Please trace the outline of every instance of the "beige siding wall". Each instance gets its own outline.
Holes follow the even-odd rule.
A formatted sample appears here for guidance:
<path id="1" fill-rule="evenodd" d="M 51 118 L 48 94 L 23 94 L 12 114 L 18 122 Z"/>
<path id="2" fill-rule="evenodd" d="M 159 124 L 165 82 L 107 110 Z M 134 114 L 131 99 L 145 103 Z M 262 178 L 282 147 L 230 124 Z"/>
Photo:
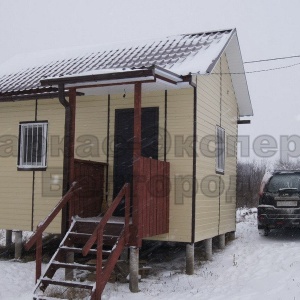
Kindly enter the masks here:
<path id="1" fill-rule="evenodd" d="M 238 127 L 237 123 L 238 117 L 238 112 L 237 101 L 235 95 L 226 57 L 224 54 L 221 61 L 221 72 L 225 74 L 222 77 L 222 113 L 221 124 L 226 133 L 226 140 L 225 173 L 223 177 L 224 185 L 224 192 L 220 196 L 220 219 L 219 234 L 223 234 L 231 231 L 235 231 L 236 227 L 236 183 L 237 161 L 236 143 L 237 141 Z"/>
<path id="2" fill-rule="evenodd" d="M 237 104 L 229 72 L 227 60 L 224 54 L 219 63 L 215 68 L 212 75 L 202 76 L 198 76 L 197 81 L 197 98 L 198 103 L 197 112 L 197 132 L 199 147 L 199 151 L 197 161 L 197 175 L 198 189 L 196 199 L 195 232 L 195 239 L 198 241 L 231 231 L 235 230 L 235 209 L 236 201 L 235 197 L 236 179 L 236 149 L 237 123 Z M 216 124 L 225 129 L 226 141 L 225 170 L 225 175 L 220 175 L 216 174 L 216 159 L 213 153 L 215 148 L 214 137 L 216 133 Z M 209 154 L 206 154 L 207 141 L 213 140 L 208 146 L 208 150 Z M 219 187 L 224 188 L 220 195 L 218 192 Z"/>
<path id="3" fill-rule="evenodd" d="M 75 133 L 76 131 L 75 140 L 75 157 L 79 159 L 88 160 L 106 163 L 107 158 L 106 153 L 107 142 L 106 135 L 107 137 L 108 100 L 108 96 L 87 96 L 83 97 L 78 97 L 76 103 L 76 118 Z"/>
<path id="4" fill-rule="evenodd" d="M 30 121 L 34 120 L 35 112 L 35 101 L 24 101 L 22 104 L 22 109 L 20 109 L 20 102 L 0 103 L 0 136 L 1 140 L 0 155 L 0 228 L 5 229 L 9 229 L 30 230 L 31 224 L 32 198 L 32 172 L 17 172 L 18 137 L 19 133 L 19 122 L 24 121 Z M 13 140 L 12 149 L 6 146 L 11 138 Z"/>
<path id="5" fill-rule="evenodd" d="M 47 217 L 54 207 L 57 204 L 61 197 L 62 191 L 63 157 L 63 142 L 65 118 L 65 108 L 59 103 L 58 99 L 53 99 L 49 100 L 39 100 L 37 107 L 37 120 L 40 121 L 44 120 L 48 121 L 47 168 L 46 171 L 35 171 L 34 194 L 34 228 L 46 217 Z M 53 233 L 59 233 L 61 228 L 61 215 L 60 213 L 45 231 Z M 56 141 L 63 141 L 59 146 Z"/>
<path id="6" fill-rule="evenodd" d="M 184 242 L 191 242 L 192 208 L 192 166 L 193 160 L 192 153 L 193 113 L 193 88 L 174 91 L 168 91 L 167 126 L 168 138 L 167 143 L 168 147 L 167 160 L 170 164 L 170 179 L 171 183 L 170 198 L 170 213 L 169 234 L 159 236 L 152 238 L 158 240 L 162 240 Z"/>
<path id="7" fill-rule="evenodd" d="M 11 103 L 0 103 L 0 135 L 1 139 L 0 156 L 0 228 L 7 229 L 31 230 L 33 225 L 33 229 L 48 215 L 59 200 L 61 196 L 61 189 L 56 193 L 51 192 L 51 182 L 45 179 L 55 167 L 55 171 L 62 179 L 62 166 L 63 152 L 58 156 L 52 156 L 51 148 L 55 154 L 57 147 L 51 144 L 53 134 L 63 138 L 64 126 L 64 109 L 58 100 L 38 100 L 37 121 L 48 121 L 48 147 L 47 158 L 48 166 L 47 171 L 28 171 L 17 171 L 17 163 L 19 128 L 19 122 L 30 121 L 35 121 L 35 109 L 36 105 L 34 100 Z M 46 231 L 56 233 L 60 232 L 60 217 L 59 215 Z M 14 141 L 12 153 L 5 144 L 8 140 L 11 135 Z M 61 180 L 55 184 L 61 187 Z M 35 179 L 33 182 L 33 175 Z"/>
<path id="8" fill-rule="evenodd" d="M 35 101 L 27 101 L 15 103 L 0 103 L 1 109 L 1 135 L 15 135 L 15 147 L 14 156 L 6 157 L 0 157 L 2 172 L 0 172 L 0 202 L 1 206 L 0 215 L 0 228 L 11 229 L 31 230 L 31 217 L 33 208 L 33 224 L 34 228 L 49 214 L 61 196 L 63 153 L 64 119 L 64 109 L 57 99 L 50 100 L 39 100 L 37 108 L 37 121 L 48 120 L 48 138 L 47 171 L 36 171 L 34 185 L 34 205 L 32 205 L 33 171 L 17 171 L 18 124 L 22 121 L 35 121 Z M 167 142 L 167 160 L 171 165 L 170 221 L 170 230 L 168 234 L 155 237 L 156 240 L 180 241 L 185 242 L 191 241 L 191 222 L 192 203 L 191 192 L 192 162 L 192 146 L 191 141 L 193 129 L 193 88 L 188 89 L 168 91 Z M 75 157 L 82 159 L 103 162 L 107 162 L 107 144 L 108 96 L 86 96 L 77 98 L 76 121 L 76 132 Z M 108 205 L 112 202 L 113 181 L 113 162 L 115 110 L 125 108 L 133 108 L 133 94 L 128 94 L 125 99 L 120 95 L 111 95 L 110 118 L 110 143 L 108 172 L 109 178 Z M 142 93 L 142 107 L 159 107 L 159 159 L 163 159 L 164 153 L 165 97 L 165 91 Z M 60 232 L 61 220 L 60 214 L 46 231 L 56 233 Z"/>

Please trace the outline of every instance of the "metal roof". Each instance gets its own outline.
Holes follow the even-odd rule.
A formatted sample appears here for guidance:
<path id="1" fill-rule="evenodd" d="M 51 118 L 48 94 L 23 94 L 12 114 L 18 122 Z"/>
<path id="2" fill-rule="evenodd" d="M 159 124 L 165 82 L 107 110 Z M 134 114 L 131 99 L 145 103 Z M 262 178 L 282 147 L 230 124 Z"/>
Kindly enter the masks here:
<path id="1" fill-rule="evenodd" d="M 109 45 L 102 45 L 80 48 L 45 51 L 37 53 L 20 55 L 16 56 L 0 66 L 0 99 L 11 99 L 15 96 L 34 94 L 39 95 L 55 93 L 58 90 L 53 86 L 41 86 L 41 80 L 47 78 L 52 78 L 63 77 L 99 71 L 108 69 L 112 71 L 114 69 L 139 69 L 157 66 L 181 76 L 185 76 L 191 74 L 206 74 L 212 71 L 219 58 L 226 49 L 230 42 L 236 34 L 235 28 L 230 30 L 178 35 L 144 41 Z M 248 90 L 245 78 L 237 84 L 237 89 L 241 85 L 243 97 L 248 93 Z M 237 53 L 236 47 L 240 48 L 235 41 L 234 49 L 238 56 L 237 60 L 239 67 L 243 72 L 243 63 L 239 52 Z M 245 110 L 241 115 L 252 115 L 252 109 L 250 99 L 248 94 L 248 105 Z"/>

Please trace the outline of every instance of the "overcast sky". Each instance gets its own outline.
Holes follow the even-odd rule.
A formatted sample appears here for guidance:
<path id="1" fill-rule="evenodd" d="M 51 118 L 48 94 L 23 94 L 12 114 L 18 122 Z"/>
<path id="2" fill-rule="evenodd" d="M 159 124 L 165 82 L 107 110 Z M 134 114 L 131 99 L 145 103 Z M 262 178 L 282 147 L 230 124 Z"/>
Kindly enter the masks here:
<path id="1" fill-rule="evenodd" d="M 107 1 L 97 0 L 0 0 L 0 63 L 18 53 L 31 52 L 47 49 L 106 43 L 120 41 L 144 39 L 182 33 L 192 33 L 220 29 L 233 28 L 237 29 L 241 49 L 244 62 L 271 58 L 300 55 L 300 40 L 299 36 L 300 26 L 300 0 L 294 0 L 179 0 L 113 0 Z M 239 130 L 240 135 L 249 135 L 252 141 L 262 135 L 272 135 L 278 143 L 277 149 L 281 151 L 279 135 L 300 135 L 300 65 L 287 68 L 265 72 L 247 74 L 248 85 L 255 115 L 251 119 L 251 125 L 240 125 Z M 300 58 L 296 58 L 265 63 L 245 64 L 246 71 L 251 71 L 287 66 L 300 63 Z M 258 158 L 252 154 L 251 158 Z"/>

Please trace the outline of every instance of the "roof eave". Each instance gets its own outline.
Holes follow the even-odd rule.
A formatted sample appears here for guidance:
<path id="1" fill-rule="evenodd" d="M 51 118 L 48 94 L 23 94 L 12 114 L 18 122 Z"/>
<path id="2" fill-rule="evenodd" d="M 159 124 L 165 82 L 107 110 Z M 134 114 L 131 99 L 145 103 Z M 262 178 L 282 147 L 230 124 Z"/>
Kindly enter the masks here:
<path id="1" fill-rule="evenodd" d="M 32 100 L 47 99 L 51 99 L 58 98 L 59 95 L 57 91 L 38 93 L 29 91 L 28 90 L 26 94 L 14 93 L 12 93 L 8 95 L 0 95 L 0 102 L 12 102 L 19 101 Z M 76 95 L 78 96 L 82 96 L 85 94 L 81 92 L 76 92 Z M 68 90 L 66 90 L 65 93 L 66 96 L 68 96 Z"/>
<path id="2" fill-rule="evenodd" d="M 60 84 L 64 84 L 70 86 L 83 85 L 81 84 L 88 85 L 95 85 L 95 83 L 100 83 L 112 84 L 115 82 L 119 83 L 122 79 L 125 82 L 132 81 L 136 81 L 153 80 L 154 78 L 153 69 L 146 69 L 142 70 L 138 70 L 134 70 L 121 72 L 114 72 L 112 69 L 112 72 L 103 74 L 92 74 L 86 75 L 84 74 L 68 75 L 60 77 L 46 78 L 41 80 L 41 85 L 46 86 L 57 86 Z"/>
<path id="3" fill-rule="evenodd" d="M 246 117 L 253 116 L 253 109 L 249 92 L 242 56 L 237 34 L 236 32 L 231 38 L 231 42 L 227 46 L 225 50 L 226 55 L 228 62 L 229 68 L 231 75 L 232 81 L 235 91 L 238 104 L 239 112 L 239 117 Z"/>
<path id="4" fill-rule="evenodd" d="M 80 88 L 85 88 L 99 86 L 127 84 L 138 82 L 154 82 L 158 79 L 174 84 L 176 84 L 183 81 L 182 77 L 174 73 L 160 67 L 156 66 L 152 66 L 147 68 L 141 69 L 127 70 L 115 72 L 113 68 L 110 73 L 108 69 L 104 74 L 98 73 L 100 74 L 93 73 L 88 75 L 84 74 L 78 74 L 67 76 L 58 77 L 52 78 L 46 78 L 41 80 L 41 85 L 48 86 L 57 86 L 61 84 L 65 84 L 65 88 L 75 87 Z"/>

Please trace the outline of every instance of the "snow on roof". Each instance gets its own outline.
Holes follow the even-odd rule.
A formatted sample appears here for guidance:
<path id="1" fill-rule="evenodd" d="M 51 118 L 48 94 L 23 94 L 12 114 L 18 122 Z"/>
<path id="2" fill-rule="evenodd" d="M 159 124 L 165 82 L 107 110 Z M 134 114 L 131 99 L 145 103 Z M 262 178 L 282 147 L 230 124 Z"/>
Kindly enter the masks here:
<path id="1" fill-rule="evenodd" d="M 57 76 L 51 77 L 50 76 L 44 79 L 48 80 L 64 78 L 69 78 L 81 76 L 106 75 L 104 74 L 121 73 L 128 72 L 141 71 L 145 69 L 133 69 L 135 70 L 128 68 L 113 68 L 111 69 L 106 69 L 92 70 L 76 73 L 70 75 L 62 74 Z"/>
<path id="2" fill-rule="evenodd" d="M 146 67 L 157 66 L 182 76 L 193 74 L 206 74 L 211 72 L 217 60 L 224 51 L 232 38 L 236 33 L 235 29 L 228 30 L 171 36 L 159 39 L 153 39 L 145 41 L 107 45 L 109 44 L 67 49 L 49 50 L 31 54 L 17 55 L 0 66 L 0 96 L 4 97 L 32 90 L 36 92 L 42 88 L 44 92 L 46 87 L 41 87 L 40 79 L 69 76 L 81 74 L 91 74 L 103 70 L 140 69 Z M 243 96 L 248 93 L 247 85 L 245 80 L 239 80 L 237 86 L 242 92 Z M 240 115 L 252 115 L 252 109 L 250 99 L 245 99 L 250 103 Z M 243 69 L 241 57 L 236 59 L 238 60 L 239 69 Z M 232 47 L 236 50 L 237 44 Z M 240 55 L 240 51 L 236 54 Z"/>

